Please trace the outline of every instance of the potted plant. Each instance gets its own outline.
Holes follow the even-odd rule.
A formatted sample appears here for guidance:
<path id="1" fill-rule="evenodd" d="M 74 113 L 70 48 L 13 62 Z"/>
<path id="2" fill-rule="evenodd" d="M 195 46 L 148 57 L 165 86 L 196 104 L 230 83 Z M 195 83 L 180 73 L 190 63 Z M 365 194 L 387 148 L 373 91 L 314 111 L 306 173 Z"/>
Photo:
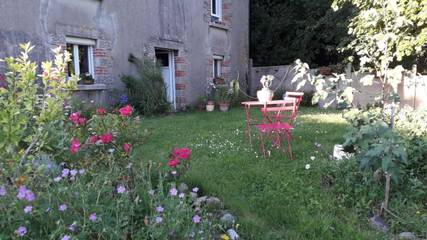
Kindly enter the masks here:
<path id="1" fill-rule="evenodd" d="M 81 74 L 81 80 L 77 82 L 79 83 L 77 84 L 80 84 L 89 85 L 94 84 L 94 79 L 90 73 L 86 72 L 87 73 Z"/>
<path id="2" fill-rule="evenodd" d="M 199 96 L 197 99 L 197 104 L 196 106 L 198 111 L 203 111 L 203 110 L 205 107 L 206 98 L 203 96 Z"/>
<path id="3" fill-rule="evenodd" d="M 209 113 L 210 112 L 214 111 L 215 107 L 215 101 L 213 100 L 208 100 L 206 104 L 206 109 Z"/>
<path id="4" fill-rule="evenodd" d="M 263 75 L 260 81 L 263 87 L 262 89 L 257 91 L 257 97 L 259 102 L 267 102 L 272 100 L 274 95 L 274 91 L 270 89 L 271 84 L 275 77 L 272 75 Z"/>
<path id="5" fill-rule="evenodd" d="M 219 105 L 220 111 L 224 112 L 229 110 L 230 105 L 231 95 L 229 89 L 225 86 L 221 86 L 216 88 L 216 98 Z"/>

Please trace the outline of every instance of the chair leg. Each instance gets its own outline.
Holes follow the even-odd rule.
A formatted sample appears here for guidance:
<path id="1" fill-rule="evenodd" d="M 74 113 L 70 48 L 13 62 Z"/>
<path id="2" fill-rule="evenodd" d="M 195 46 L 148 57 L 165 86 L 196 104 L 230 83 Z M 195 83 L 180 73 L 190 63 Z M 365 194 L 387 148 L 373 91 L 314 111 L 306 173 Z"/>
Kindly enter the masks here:
<path id="1" fill-rule="evenodd" d="M 267 159 L 265 147 L 264 141 L 263 134 L 262 132 L 258 133 L 260 134 L 260 148 L 262 152 L 265 159 Z"/>
<path id="2" fill-rule="evenodd" d="M 292 136 L 291 132 L 287 132 L 286 135 L 287 140 L 288 144 L 288 152 L 291 160 L 295 159 L 293 158 L 292 145 Z"/>

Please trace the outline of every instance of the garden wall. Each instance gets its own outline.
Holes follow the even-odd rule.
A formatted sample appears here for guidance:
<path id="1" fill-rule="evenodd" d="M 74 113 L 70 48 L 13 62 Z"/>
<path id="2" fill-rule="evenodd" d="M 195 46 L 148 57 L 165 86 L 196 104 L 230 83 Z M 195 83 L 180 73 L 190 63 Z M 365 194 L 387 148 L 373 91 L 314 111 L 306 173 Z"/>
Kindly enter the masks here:
<path id="1" fill-rule="evenodd" d="M 307 84 L 298 90 L 298 83 L 303 79 L 291 71 L 285 79 L 281 82 L 289 68 L 289 65 L 283 65 L 281 66 L 251 67 L 250 72 L 250 80 L 249 84 L 250 94 L 255 97 L 256 91 L 261 88 L 260 79 L 263 75 L 272 75 L 276 77 L 272 89 L 275 89 L 287 91 L 303 91 L 307 93 L 315 90 L 311 85 Z M 418 79 L 417 84 L 414 84 L 414 80 L 409 77 L 405 76 L 402 82 L 399 86 L 398 92 L 401 99 L 401 104 L 419 108 L 427 108 L 427 76 L 420 76 Z M 381 84 L 378 82 L 374 82 L 373 86 L 363 86 L 360 81 L 363 76 L 367 74 L 350 73 L 353 80 L 353 87 L 360 90 L 362 92 L 355 94 L 354 104 L 360 106 L 364 106 L 375 101 L 375 97 L 381 90 Z M 291 82 L 295 79 L 295 83 Z M 314 72 L 317 70 L 311 70 Z"/>

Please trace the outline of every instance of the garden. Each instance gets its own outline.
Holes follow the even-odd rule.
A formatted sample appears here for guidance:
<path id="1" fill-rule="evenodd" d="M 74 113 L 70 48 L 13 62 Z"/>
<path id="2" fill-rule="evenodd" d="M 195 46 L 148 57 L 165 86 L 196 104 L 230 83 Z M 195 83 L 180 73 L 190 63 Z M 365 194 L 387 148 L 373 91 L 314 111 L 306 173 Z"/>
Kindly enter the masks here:
<path id="1" fill-rule="evenodd" d="M 39 64 L 31 60 L 34 48 L 30 43 L 22 44 L 20 56 L 5 58 L 7 87 L 0 87 L 0 239 L 224 239 L 427 239 L 427 111 L 401 106 L 397 88 L 406 72 L 399 62 L 409 56 L 424 54 L 426 38 L 426 6 L 415 0 L 403 1 L 358 1 L 336 0 L 332 6 L 336 9 L 345 8 L 350 1 L 356 11 L 349 24 L 349 35 L 354 38 L 341 51 L 353 51 L 358 71 L 372 73 L 363 79 L 365 85 L 382 84 L 376 103 L 365 107 L 354 106 L 354 94 L 363 90 L 355 89 L 345 73 L 338 72 L 329 77 L 310 69 L 307 63 L 296 61 L 292 70 L 303 77 L 299 85 L 309 84 L 315 90 L 310 97 L 306 96 L 292 130 L 294 159 L 288 158 L 278 151 L 273 151 L 266 159 L 258 148 L 258 140 L 248 144 L 244 124 L 245 113 L 240 103 L 248 98 L 240 88 L 238 80 L 208 86 L 213 92 L 200 100 L 209 110 L 169 113 L 161 76 L 154 63 L 130 56 L 129 61 L 140 67 L 139 77 L 123 76 L 123 81 L 132 91 L 121 97 L 114 106 L 93 105 L 84 108 L 72 100 L 72 90 L 77 88 L 78 77 L 66 77 L 66 70 L 71 54 L 60 48 L 53 49 L 51 60 Z M 271 76 L 261 78 L 265 91 L 269 92 Z M 339 157 L 332 150 L 338 145 L 342 146 Z M 253 117 L 261 119 L 262 111 L 256 111 Z M 214 99 L 222 111 L 214 110 Z M 131 87 L 138 83 L 142 90 Z M 254 140 L 259 135 L 253 131 Z M 330 105 L 336 109 L 325 109 Z"/>

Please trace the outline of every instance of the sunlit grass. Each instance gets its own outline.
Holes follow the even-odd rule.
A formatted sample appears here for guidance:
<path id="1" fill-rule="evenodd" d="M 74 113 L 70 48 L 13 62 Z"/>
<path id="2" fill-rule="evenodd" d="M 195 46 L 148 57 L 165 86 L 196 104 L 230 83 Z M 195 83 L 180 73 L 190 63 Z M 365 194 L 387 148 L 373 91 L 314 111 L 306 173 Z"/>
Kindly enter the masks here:
<path id="1" fill-rule="evenodd" d="M 144 158 L 166 164 L 169 150 L 176 146 L 189 146 L 193 151 L 192 166 L 186 177 L 186 181 L 193 185 L 200 186 L 204 193 L 220 197 L 227 207 L 237 215 L 241 233 L 245 239 L 379 239 L 374 234 L 359 224 L 356 215 L 335 204 L 334 196 L 322 183 L 322 174 L 327 166 L 334 144 L 341 143 L 346 124 L 340 112 L 320 110 L 312 108 L 302 108 L 295 128 L 294 151 L 296 160 L 290 160 L 281 154 L 273 151 L 272 157 L 266 160 L 259 154 L 257 141 L 252 148 L 245 140 L 244 110 L 235 108 L 226 113 L 217 112 L 181 113 L 176 115 L 143 120 L 143 129 L 151 129 L 152 134 L 140 151 Z M 321 149 L 315 147 L 315 143 L 321 143 Z M 305 164 L 310 164 L 311 168 L 306 171 Z M 259 113 L 254 109 L 254 116 L 259 117 Z M 312 155 L 315 159 L 311 160 Z"/>

